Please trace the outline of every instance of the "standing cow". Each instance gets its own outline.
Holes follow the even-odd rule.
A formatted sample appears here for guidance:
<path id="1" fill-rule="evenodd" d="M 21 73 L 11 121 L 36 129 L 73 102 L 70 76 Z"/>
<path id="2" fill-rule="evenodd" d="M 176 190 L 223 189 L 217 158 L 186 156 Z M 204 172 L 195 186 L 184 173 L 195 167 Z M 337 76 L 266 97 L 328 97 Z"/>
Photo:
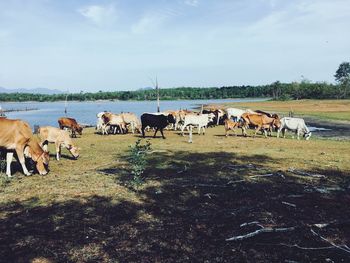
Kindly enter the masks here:
<path id="1" fill-rule="evenodd" d="M 294 131 L 297 136 L 298 141 L 299 140 L 301 134 L 307 140 L 309 140 L 312 134 L 306 125 L 304 119 L 298 118 L 289 117 L 285 117 L 281 119 L 281 125 L 277 133 L 277 138 L 282 130 L 282 134 L 285 139 L 285 131 L 288 130 Z"/>
<path id="2" fill-rule="evenodd" d="M 153 137 L 155 138 L 157 132 L 160 130 L 163 139 L 165 139 L 165 137 L 163 133 L 163 129 L 169 125 L 169 123 L 173 123 L 176 121 L 175 120 L 172 114 L 165 115 L 161 113 L 145 113 L 141 115 L 141 122 L 142 126 L 141 129 L 143 138 L 145 138 L 145 131 L 146 127 L 154 128 L 155 132 Z"/>
<path id="3" fill-rule="evenodd" d="M 243 121 L 242 130 L 243 135 L 247 137 L 247 134 L 246 129 L 250 126 L 256 127 L 256 130 L 254 136 L 254 138 L 259 130 L 260 130 L 264 132 L 266 138 L 267 134 L 266 130 L 269 129 L 276 127 L 274 128 L 280 128 L 281 124 L 279 117 L 277 115 L 273 118 L 271 118 L 265 115 L 261 114 L 256 114 L 244 113 L 241 117 Z"/>
<path id="4" fill-rule="evenodd" d="M 49 143 L 53 143 L 55 144 L 56 152 L 56 159 L 58 160 L 60 159 L 61 151 L 61 146 L 65 147 L 73 156 L 76 160 L 79 156 L 79 148 L 74 144 L 67 131 L 63 130 L 61 130 L 55 127 L 46 126 L 44 127 L 40 127 L 38 131 L 39 136 L 41 140 L 41 143 L 45 151 L 47 151 L 47 144 Z"/>
<path id="5" fill-rule="evenodd" d="M 31 158 L 36 164 L 36 168 L 40 175 L 44 175 L 48 173 L 47 167 L 49 163 L 49 154 L 44 151 L 34 137 L 31 129 L 28 123 L 21 120 L 12 120 L 4 118 L 0 118 L 0 148 L 4 148 L 7 152 L 7 164 L 6 173 L 8 177 L 11 177 L 11 163 L 13 158 L 14 150 L 16 153 L 19 161 L 22 167 L 23 171 L 25 175 L 31 175 L 27 168 L 25 164 L 25 156 Z"/>
<path id="6" fill-rule="evenodd" d="M 76 132 L 80 135 L 82 135 L 83 128 L 79 125 L 75 119 L 66 117 L 62 117 L 58 119 L 58 122 L 60 129 L 64 129 L 66 128 L 71 130 L 71 135 L 72 137 L 76 137 Z"/>
<path id="7" fill-rule="evenodd" d="M 212 113 L 208 114 L 189 114 L 185 115 L 184 124 L 181 129 L 182 134 L 184 137 L 184 130 L 186 127 L 187 126 L 192 125 L 196 127 L 198 127 L 198 133 L 200 136 L 200 132 L 202 128 L 203 130 L 203 136 L 205 133 L 205 128 L 207 127 L 208 123 L 212 122 L 215 115 Z"/>

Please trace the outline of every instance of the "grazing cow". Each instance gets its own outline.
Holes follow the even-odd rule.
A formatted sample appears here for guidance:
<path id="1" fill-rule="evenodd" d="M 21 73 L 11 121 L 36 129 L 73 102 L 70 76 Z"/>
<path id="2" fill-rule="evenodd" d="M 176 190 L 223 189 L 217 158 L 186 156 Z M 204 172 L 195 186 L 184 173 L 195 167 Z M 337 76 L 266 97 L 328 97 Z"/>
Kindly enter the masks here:
<path id="1" fill-rule="evenodd" d="M 113 131 L 114 135 L 115 134 L 117 133 L 117 129 L 119 129 L 119 132 L 124 134 L 125 132 L 126 134 L 126 124 L 123 119 L 121 114 L 116 114 L 108 112 L 107 112 L 102 115 L 102 118 L 104 122 L 104 127 L 102 135 L 103 134 L 107 134 L 107 127 L 111 127 Z M 103 132 L 105 131 L 106 133 Z"/>
<path id="2" fill-rule="evenodd" d="M 224 123 L 225 129 L 225 135 L 227 138 L 229 130 L 232 130 L 235 135 L 236 135 L 235 132 L 235 128 L 239 126 L 239 122 L 235 122 L 235 121 L 229 119 L 225 119 Z"/>
<path id="3" fill-rule="evenodd" d="M 215 116 L 213 113 L 209 113 L 211 114 L 189 114 L 185 115 L 184 124 L 181 129 L 182 134 L 184 137 L 184 129 L 189 125 L 197 126 L 198 128 L 198 133 L 200 136 L 200 132 L 202 128 L 203 130 L 203 136 L 205 133 L 205 127 L 207 127 L 208 123 L 212 122 L 212 121 Z"/>
<path id="4" fill-rule="evenodd" d="M 235 121 L 239 120 L 244 113 L 253 113 L 255 112 L 249 109 L 245 110 L 244 110 L 236 108 L 227 108 L 226 111 L 227 118 L 230 119 L 233 117 L 235 118 Z"/>
<path id="5" fill-rule="evenodd" d="M 123 121 L 126 125 L 130 125 L 133 135 L 134 134 L 136 130 L 137 131 L 141 133 L 141 125 L 140 121 L 137 116 L 133 113 L 129 113 L 131 112 L 127 113 L 121 113 L 121 116 Z"/>
<path id="6" fill-rule="evenodd" d="M 163 139 L 165 139 L 163 132 L 163 129 L 169 125 L 169 123 L 174 123 L 174 119 L 173 115 L 169 114 L 170 115 L 165 115 L 161 113 L 143 113 L 141 116 L 141 121 L 142 125 L 141 129 L 143 138 L 145 137 L 145 128 L 148 126 L 152 128 L 155 128 L 155 132 L 153 137 L 155 138 L 157 132 L 160 130 Z"/>
<path id="7" fill-rule="evenodd" d="M 271 118 L 265 115 L 261 114 L 256 114 L 244 113 L 241 117 L 243 121 L 242 131 L 244 136 L 247 136 L 246 129 L 247 129 L 249 125 L 256 127 L 256 130 L 254 136 L 254 138 L 259 130 L 263 130 L 266 138 L 267 136 L 266 128 L 267 129 L 274 127 L 278 128 L 282 125 L 278 116 L 274 117 L 276 118 Z"/>
<path id="8" fill-rule="evenodd" d="M 307 140 L 309 140 L 312 134 L 306 125 L 304 119 L 300 118 L 289 117 L 285 117 L 281 119 L 281 125 L 278 130 L 277 135 L 278 138 L 279 136 L 279 134 L 282 130 L 282 134 L 285 139 L 285 131 L 288 130 L 294 131 L 297 136 L 298 141 L 300 139 L 300 135 L 303 134 L 303 137 Z"/>
<path id="9" fill-rule="evenodd" d="M 71 130 L 71 135 L 72 137 L 76 137 L 76 132 L 80 135 L 82 135 L 83 128 L 79 125 L 75 119 L 66 117 L 62 117 L 58 119 L 58 123 L 61 130 L 62 129 L 66 128 Z"/>
<path id="10" fill-rule="evenodd" d="M 60 159 L 61 151 L 61 146 L 65 147 L 68 151 L 69 150 L 73 157 L 77 159 L 79 156 L 79 148 L 75 146 L 67 131 L 63 130 L 61 130 L 55 127 L 46 126 L 44 127 L 40 127 L 38 131 L 39 136 L 41 140 L 41 144 L 42 144 L 45 151 L 47 151 L 47 147 L 48 143 L 54 143 L 56 148 L 56 159 L 58 160 Z"/>
<path id="11" fill-rule="evenodd" d="M 6 173 L 8 177 L 11 177 L 11 164 L 13 156 L 14 150 L 16 153 L 19 161 L 22 167 L 23 171 L 25 175 L 32 175 L 27 169 L 25 163 L 25 156 L 31 158 L 36 164 L 36 168 L 40 175 L 44 175 L 48 173 L 47 167 L 49 163 L 49 154 L 44 151 L 34 137 L 31 129 L 28 123 L 21 120 L 12 120 L 4 118 L 0 118 L 0 147 L 7 150 L 7 166 Z"/>

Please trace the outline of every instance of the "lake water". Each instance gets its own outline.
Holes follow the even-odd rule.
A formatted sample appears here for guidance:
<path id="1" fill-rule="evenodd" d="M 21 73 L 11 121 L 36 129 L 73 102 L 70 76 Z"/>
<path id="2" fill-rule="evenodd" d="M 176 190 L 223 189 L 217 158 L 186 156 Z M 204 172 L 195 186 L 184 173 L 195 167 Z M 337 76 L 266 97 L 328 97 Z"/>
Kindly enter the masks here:
<path id="1" fill-rule="evenodd" d="M 139 116 L 144 112 L 156 112 L 157 108 L 157 104 L 156 101 L 100 101 L 96 102 L 68 102 L 67 111 L 68 111 L 67 116 L 74 118 L 80 123 L 92 125 L 95 125 L 96 121 L 96 114 L 103 111 L 108 111 L 116 113 L 125 112 L 133 112 Z M 42 126 L 47 125 L 54 126 L 58 126 L 57 119 L 65 116 L 64 110 L 65 106 L 65 102 L 59 101 L 61 102 L 19 102 L 15 103 L 9 102 L 1 102 L 0 105 L 4 110 L 17 109 L 35 108 L 39 110 L 28 111 L 8 112 L 6 114 L 9 119 L 21 119 L 27 121 L 31 126 L 38 125 Z M 165 101 L 161 101 L 160 106 L 161 111 L 165 110 L 192 109 L 203 104 L 222 103 L 227 102 L 258 101 L 262 101 L 267 99 L 253 99 L 236 99 L 214 100 L 187 100 Z"/>

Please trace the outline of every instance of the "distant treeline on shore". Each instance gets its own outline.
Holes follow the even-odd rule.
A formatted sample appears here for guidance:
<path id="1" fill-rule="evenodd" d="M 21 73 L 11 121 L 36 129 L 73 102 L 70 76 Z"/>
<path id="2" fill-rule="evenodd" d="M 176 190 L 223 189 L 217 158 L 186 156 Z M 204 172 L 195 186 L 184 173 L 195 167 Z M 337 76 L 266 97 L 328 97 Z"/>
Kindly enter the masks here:
<path id="1" fill-rule="evenodd" d="M 320 82 L 314 83 L 307 81 L 288 83 L 281 83 L 277 81 L 269 85 L 251 86 L 232 86 L 201 88 L 186 87 L 172 88 L 162 88 L 159 90 L 161 100 L 172 100 L 187 99 L 191 100 L 200 99 L 215 99 L 261 97 L 270 97 L 276 100 L 303 99 L 325 99 L 344 98 L 348 97 L 347 92 L 339 85 L 330 84 L 325 82 Z M 68 100 L 83 101 L 106 100 L 155 100 L 157 97 L 157 91 L 154 89 L 149 89 L 145 90 L 105 92 L 101 91 L 94 93 L 87 92 L 73 93 L 68 95 Z M 4 93 L 0 95 L 0 101 L 37 101 L 46 102 L 66 100 L 66 94 L 57 94 L 51 95 L 37 94 L 15 93 L 6 94 Z"/>

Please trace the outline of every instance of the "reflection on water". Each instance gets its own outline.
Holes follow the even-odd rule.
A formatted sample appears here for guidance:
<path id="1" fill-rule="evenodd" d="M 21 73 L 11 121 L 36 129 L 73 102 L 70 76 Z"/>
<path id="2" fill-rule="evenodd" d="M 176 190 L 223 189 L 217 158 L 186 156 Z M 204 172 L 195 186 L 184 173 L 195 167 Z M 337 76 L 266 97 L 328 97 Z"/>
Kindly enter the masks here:
<path id="1" fill-rule="evenodd" d="M 67 116 L 75 118 L 79 123 L 90 124 L 94 125 L 96 122 L 96 114 L 103 111 L 110 111 L 115 113 L 126 112 L 134 112 L 139 116 L 144 112 L 156 112 L 157 106 L 156 101 L 100 101 L 96 102 L 69 102 L 67 110 L 68 110 Z M 22 119 L 30 123 L 31 126 L 38 125 L 42 126 L 45 125 L 58 126 L 57 122 L 58 118 L 65 116 L 64 110 L 65 102 L 31 102 L 9 103 L 2 102 L 1 105 L 3 109 L 15 109 L 36 108 L 39 110 L 30 111 L 8 112 L 6 117 L 13 119 Z M 160 108 L 163 110 L 190 109 L 202 104 L 249 101 L 261 101 L 267 99 L 229 99 L 227 100 L 187 100 L 165 101 L 161 101 Z"/>

